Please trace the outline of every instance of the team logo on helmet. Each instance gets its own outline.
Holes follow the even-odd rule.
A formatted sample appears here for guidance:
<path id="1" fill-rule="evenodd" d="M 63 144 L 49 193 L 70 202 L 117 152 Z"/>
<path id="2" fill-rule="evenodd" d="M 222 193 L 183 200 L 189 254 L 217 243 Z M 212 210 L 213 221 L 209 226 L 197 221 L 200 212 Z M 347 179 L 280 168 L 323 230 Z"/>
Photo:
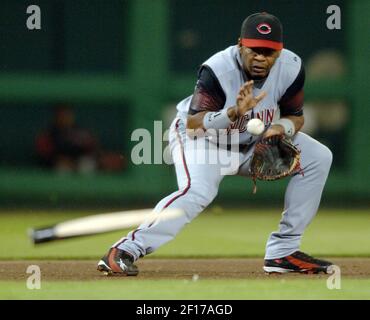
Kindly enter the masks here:
<path id="1" fill-rule="evenodd" d="M 271 26 L 269 24 L 265 23 L 262 23 L 257 26 L 257 31 L 262 34 L 267 34 L 271 33 Z"/>

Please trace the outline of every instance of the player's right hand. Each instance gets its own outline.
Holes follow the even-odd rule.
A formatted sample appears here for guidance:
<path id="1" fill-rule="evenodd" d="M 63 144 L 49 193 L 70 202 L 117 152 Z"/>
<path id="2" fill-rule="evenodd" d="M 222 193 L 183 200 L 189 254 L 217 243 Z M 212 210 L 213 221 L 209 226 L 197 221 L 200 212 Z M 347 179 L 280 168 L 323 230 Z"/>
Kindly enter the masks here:
<path id="1" fill-rule="evenodd" d="M 236 113 L 238 117 L 242 116 L 250 110 L 254 108 L 266 95 L 266 92 L 261 92 L 258 96 L 254 97 L 253 94 L 253 86 L 254 82 L 255 81 L 251 80 L 245 83 L 240 89 L 239 93 L 236 100 Z"/>

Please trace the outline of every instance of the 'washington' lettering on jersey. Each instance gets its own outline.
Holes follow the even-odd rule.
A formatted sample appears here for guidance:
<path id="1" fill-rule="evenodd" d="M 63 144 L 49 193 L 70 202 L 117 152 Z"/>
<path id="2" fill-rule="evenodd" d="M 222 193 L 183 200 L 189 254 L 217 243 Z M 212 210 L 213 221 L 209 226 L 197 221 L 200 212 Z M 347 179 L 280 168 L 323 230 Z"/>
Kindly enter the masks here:
<path id="1" fill-rule="evenodd" d="M 278 102 L 297 77 L 300 70 L 302 62 L 299 56 L 287 49 L 282 49 L 280 56 L 277 58 L 266 79 L 259 81 L 255 81 L 253 92 L 255 97 L 263 91 L 267 93 L 266 97 L 251 111 L 246 114 L 230 125 L 229 129 L 239 129 L 240 135 L 239 139 L 241 144 L 248 144 L 254 142 L 258 137 L 251 136 L 246 130 L 246 124 L 252 117 L 261 119 L 267 127 L 277 116 Z M 210 67 L 218 80 L 225 94 L 226 98 L 224 109 L 236 105 L 236 98 L 241 87 L 247 80 L 243 71 L 238 46 L 235 45 L 217 53 L 204 62 L 203 65 Z M 192 95 L 177 104 L 178 114 L 182 119 L 186 120 Z"/>

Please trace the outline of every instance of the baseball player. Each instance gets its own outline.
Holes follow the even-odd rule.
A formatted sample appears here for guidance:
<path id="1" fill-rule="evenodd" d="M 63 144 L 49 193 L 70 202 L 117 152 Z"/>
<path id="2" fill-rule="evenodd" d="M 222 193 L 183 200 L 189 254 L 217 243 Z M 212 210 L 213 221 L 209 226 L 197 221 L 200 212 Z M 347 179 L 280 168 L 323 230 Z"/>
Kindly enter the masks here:
<path id="1" fill-rule="evenodd" d="M 237 44 L 215 54 L 201 65 L 194 93 L 177 105 L 178 112 L 170 128 L 170 147 L 175 166 L 179 190 L 162 199 L 154 209 L 159 219 L 143 224 L 113 245 L 108 252 L 98 263 L 98 270 L 108 274 L 117 273 L 128 275 L 138 275 L 138 270 L 134 263 L 138 259 L 152 252 L 175 237 L 183 227 L 200 214 L 216 197 L 220 183 L 225 175 L 239 175 L 248 176 L 251 157 L 258 137 L 251 134 L 245 129 L 249 119 L 258 118 L 266 124 L 263 139 L 281 134 L 291 138 L 294 144 L 299 146 L 301 153 L 300 164 L 303 174 L 296 174 L 291 177 L 285 193 L 285 204 L 278 231 L 271 234 L 267 241 L 263 270 L 268 273 L 300 272 L 305 273 L 327 272 L 328 268 L 332 263 L 314 258 L 298 250 L 305 230 L 316 214 L 332 161 L 332 153 L 326 146 L 300 131 L 304 123 L 303 108 L 303 92 L 305 77 L 304 69 L 301 58 L 291 51 L 283 48 L 283 35 L 282 26 L 277 17 L 264 12 L 250 15 L 243 21 L 240 37 Z M 191 143 L 195 140 L 187 133 L 187 129 L 202 130 L 226 130 L 231 135 L 233 131 L 238 130 L 238 151 L 216 144 L 218 153 L 228 159 L 227 154 L 234 153 L 238 159 L 237 167 L 225 162 L 216 161 L 205 163 L 193 161 L 199 153 L 214 146 L 211 135 L 196 136 L 198 144 Z M 160 212 L 167 208 L 179 208 L 185 213 L 171 221 L 160 219 Z"/>

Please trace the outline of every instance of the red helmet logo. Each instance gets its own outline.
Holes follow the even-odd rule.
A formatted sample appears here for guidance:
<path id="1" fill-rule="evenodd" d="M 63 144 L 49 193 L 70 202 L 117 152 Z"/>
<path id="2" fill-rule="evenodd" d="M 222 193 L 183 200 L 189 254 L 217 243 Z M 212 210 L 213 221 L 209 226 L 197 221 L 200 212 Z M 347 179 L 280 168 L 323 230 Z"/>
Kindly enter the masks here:
<path id="1" fill-rule="evenodd" d="M 265 23 L 262 23 L 257 26 L 257 31 L 262 34 L 267 34 L 271 33 L 271 26 L 269 24 Z"/>

